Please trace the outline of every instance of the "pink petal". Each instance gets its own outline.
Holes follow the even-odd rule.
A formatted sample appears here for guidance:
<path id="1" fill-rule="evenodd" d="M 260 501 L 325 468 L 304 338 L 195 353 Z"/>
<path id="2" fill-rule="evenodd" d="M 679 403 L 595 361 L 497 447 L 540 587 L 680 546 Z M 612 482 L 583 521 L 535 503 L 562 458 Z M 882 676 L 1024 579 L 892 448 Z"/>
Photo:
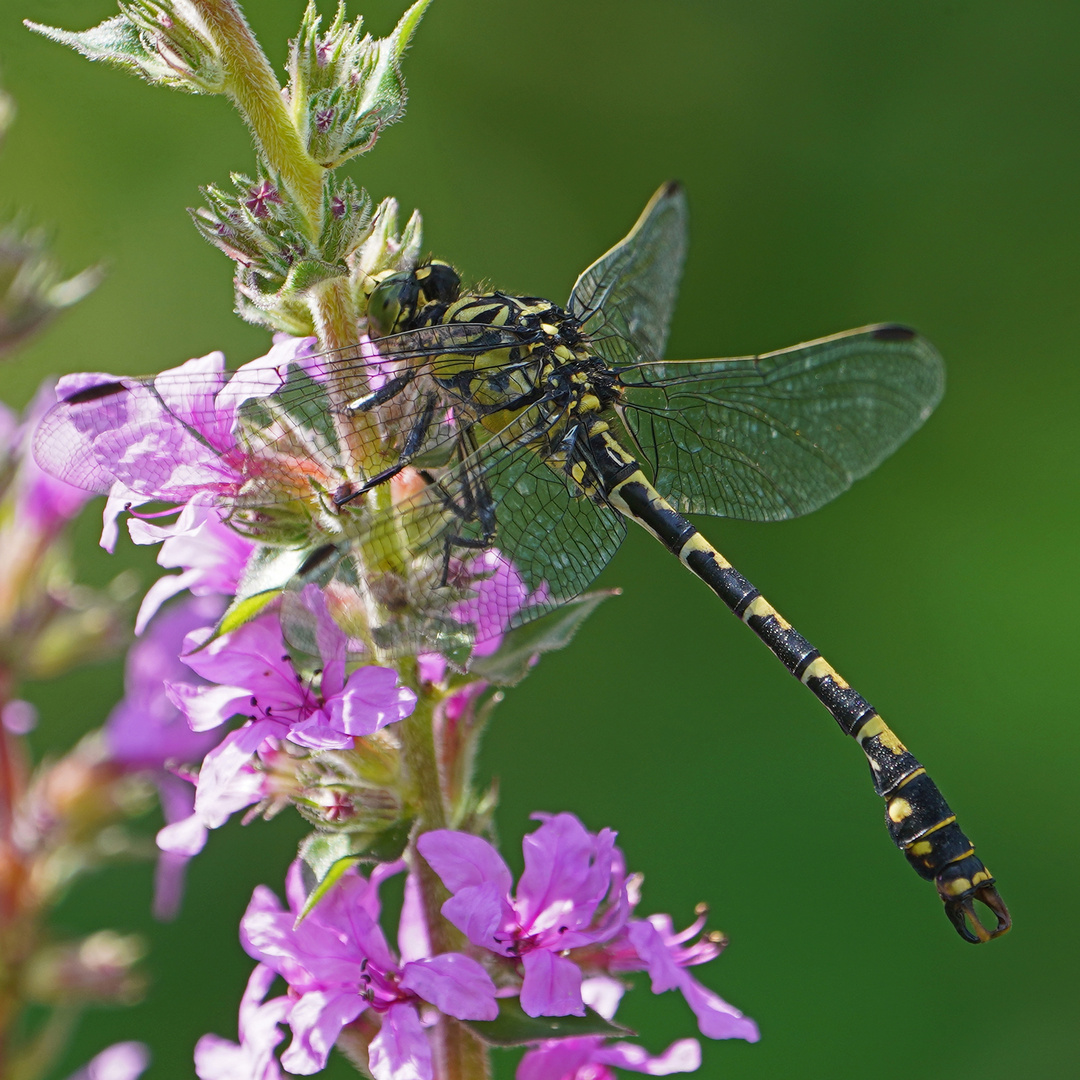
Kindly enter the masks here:
<path id="1" fill-rule="evenodd" d="M 374 1080 L 433 1080 L 433 1070 L 431 1048 L 415 1010 L 411 1005 L 395 1004 L 384 1015 L 380 1032 L 372 1041 L 369 1048 L 369 1066 Z"/>
<path id="2" fill-rule="evenodd" d="M 467 937 L 470 942 L 501 954 L 506 954 L 507 943 L 498 936 L 500 929 L 512 920 L 512 910 L 495 883 L 488 882 L 481 885 L 465 887 L 444 903 L 441 909 L 443 915 Z"/>
<path id="3" fill-rule="evenodd" d="M 326 703 L 333 727 L 352 736 L 369 735 L 391 723 L 397 722 L 411 714 L 416 702 L 416 695 L 412 690 L 397 685 L 398 673 L 391 669 L 370 665 L 358 669 L 350 675 L 341 693 Z"/>
<path id="4" fill-rule="evenodd" d="M 490 882 L 495 886 L 501 895 L 508 896 L 514 881 L 505 863 L 491 844 L 479 837 L 450 830 L 433 830 L 420 836 L 417 841 L 418 850 L 450 891 L 455 893 L 461 889 Z"/>
<path id="5" fill-rule="evenodd" d="M 547 1041 L 536 1048 L 528 1050 L 521 1060 L 515 1074 L 515 1080 L 576 1080 L 580 1071 L 592 1063 L 596 1050 L 604 1043 L 601 1036 L 586 1036 Z M 603 1080 L 603 1074 L 596 1070 L 595 1080 Z"/>
<path id="6" fill-rule="evenodd" d="M 300 1075 L 308 1075 L 321 1071 L 343 1027 L 366 1009 L 366 1002 L 355 993 L 325 992 L 314 991 L 305 994 L 294 1004 L 289 1016 L 289 1025 L 293 1032 L 293 1040 L 281 1057 L 281 1064 L 288 1072 Z"/>
<path id="7" fill-rule="evenodd" d="M 660 1056 L 652 1057 L 639 1045 L 623 1042 L 600 1047 L 593 1056 L 593 1061 L 654 1076 L 667 1075 L 674 1073 L 696 1071 L 701 1065 L 701 1047 L 696 1039 L 689 1038 L 673 1042 Z"/>
<path id="8" fill-rule="evenodd" d="M 434 957 L 405 964 L 400 984 L 405 989 L 411 991 L 449 1015 L 465 1020 L 495 1020 L 498 1015 L 494 984 L 485 970 L 477 961 L 458 953 L 445 953 Z"/>
<path id="9" fill-rule="evenodd" d="M 164 685 L 166 694 L 171 702 L 184 714 L 192 731 L 201 732 L 217 727 L 244 711 L 251 711 L 251 693 L 242 687 L 217 685 L 209 686 L 167 681 Z"/>
<path id="10" fill-rule="evenodd" d="M 548 950 L 536 949 L 525 954 L 523 958 L 524 978 L 520 994 L 520 1004 L 526 1014 L 533 1017 L 543 1016 L 586 1015 L 581 993 L 582 975 L 577 965 L 567 958 L 559 956 Z"/>
<path id="11" fill-rule="evenodd" d="M 651 987 L 654 994 L 681 987 L 684 974 L 674 961 L 667 946 L 654 926 L 646 921 L 634 921 L 629 924 L 627 936 L 641 960 L 651 979 Z"/>
<path id="12" fill-rule="evenodd" d="M 684 972 L 680 988 L 685 999 L 698 1020 L 699 1029 L 703 1035 L 713 1039 L 740 1038 L 750 1042 L 757 1042 L 761 1037 L 756 1023 Z"/>

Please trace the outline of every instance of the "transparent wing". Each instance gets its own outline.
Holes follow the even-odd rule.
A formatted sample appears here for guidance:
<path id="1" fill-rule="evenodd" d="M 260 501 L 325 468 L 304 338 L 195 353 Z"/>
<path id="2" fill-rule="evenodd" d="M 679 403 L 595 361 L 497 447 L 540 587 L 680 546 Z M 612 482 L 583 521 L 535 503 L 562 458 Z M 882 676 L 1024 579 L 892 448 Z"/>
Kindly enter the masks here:
<path id="1" fill-rule="evenodd" d="M 776 521 L 808 513 L 834 498 L 887 457 L 926 420 L 944 392 L 944 369 L 940 356 L 926 340 L 904 327 L 884 325 L 859 329 L 757 357 L 635 365 L 618 373 L 626 389 L 625 420 L 654 471 L 656 485 L 681 511 L 761 521 Z"/>
<path id="2" fill-rule="evenodd" d="M 226 372 L 218 354 L 148 378 L 84 375 L 61 383 L 62 398 L 43 419 L 35 435 L 34 454 L 44 469 L 75 486 L 106 494 L 119 482 L 128 492 L 154 499 L 186 499 L 197 491 L 213 491 L 220 501 L 281 503 L 293 499 L 305 482 L 331 491 L 343 484 L 355 484 L 400 460 L 406 447 L 412 457 L 451 444 L 460 425 L 476 421 L 467 404 L 455 397 L 456 417 L 450 416 L 445 392 L 431 374 L 431 358 L 470 357 L 502 350 L 509 366 L 526 356 L 535 334 L 483 324 L 447 324 L 413 330 L 322 355 L 302 352 L 293 341 L 235 372 Z"/>
<path id="3" fill-rule="evenodd" d="M 569 480 L 566 469 L 572 462 L 583 465 L 586 476 L 593 471 L 573 433 L 560 435 L 557 456 L 544 443 L 559 423 L 535 407 L 481 446 L 465 450 L 455 466 L 427 476 L 423 489 L 396 505 L 394 513 L 375 517 L 351 546 L 349 555 L 336 570 L 336 580 L 356 596 L 358 579 L 366 579 L 359 592 L 381 600 L 373 638 L 378 646 L 391 651 L 453 651 L 469 648 L 554 609 L 583 592 L 617 551 L 626 533 L 623 518 L 603 503 L 596 503 Z M 402 573 L 371 573 L 370 567 L 395 565 L 403 551 L 409 553 Z"/>
<path id="4" fill-rule="evenodd" d="M 657 191 L 628 235 L 581 274 L 571 293 L 567 311 L 582 322 L 584 330 L 596 340 L 603 355 L 614 365 L 658 360 L 663 354 L 686 252 L 686 200 L 680 185 L 670 182 Z"/>

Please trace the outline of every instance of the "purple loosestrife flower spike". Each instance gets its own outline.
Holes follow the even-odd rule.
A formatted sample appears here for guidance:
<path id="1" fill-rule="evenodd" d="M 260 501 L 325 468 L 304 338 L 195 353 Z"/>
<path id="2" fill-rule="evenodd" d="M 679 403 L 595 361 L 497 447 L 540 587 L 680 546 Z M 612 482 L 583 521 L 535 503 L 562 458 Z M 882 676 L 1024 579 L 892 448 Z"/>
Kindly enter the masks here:
<path id="1" fill-rule="evenodd" d="M 241 942 L 249 954 L 281 975 L 288 982 L 294 1004 L 287 1020 L 294 1037 L 281 1062 L 289 1072 L 307 1075 L 321 1070 L 342 1028 L 369 1009 L 382 1024 L 368 1051 L 374 1080 L 433 1080 L 431 1049 L 417 1009 L 424 1001 L 457 1019 L 492 1020 L 498 1015 L 494 984 L 479 962 L 456 952 L 398 961 L 391 951 L 378 922 L 380 907 L 378 892 L 381 881 L 405 868 L 402 862 L 378 865 L 367 880 L 352 870 L 346 873 L 312 912 L 298 923 L 297 918 L 306 902 L 298 861 L 292 864 L 286 880 L 289 909 L 284 911 L 276 896 L 264 886 L 257 887 L 241 924 Z M 403 928 L 402 936 L 413 942 L 421 939 L 415 932 Z M 417 918 L 416 904 L 403 911 L 403 918 Z"/>

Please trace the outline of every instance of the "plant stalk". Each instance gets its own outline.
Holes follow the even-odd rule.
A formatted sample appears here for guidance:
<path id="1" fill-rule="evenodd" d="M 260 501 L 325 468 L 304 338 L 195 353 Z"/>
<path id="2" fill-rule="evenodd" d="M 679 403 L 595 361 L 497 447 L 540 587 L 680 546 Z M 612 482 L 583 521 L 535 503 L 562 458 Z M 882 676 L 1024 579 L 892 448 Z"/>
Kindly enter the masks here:
<path id="1" fill-rule="evenodd" d="M 221 53 L 227 81 L 227 90 L 252 132 L 271 170 L 278 176 L 302 214 L 312 241 L 320 235 L 324 168 L 309 155 L 283 99 L 281 88 L 268 61 L 236 3 L 231 0 L 192 0 L 193 5 L 205 22 Z"/>

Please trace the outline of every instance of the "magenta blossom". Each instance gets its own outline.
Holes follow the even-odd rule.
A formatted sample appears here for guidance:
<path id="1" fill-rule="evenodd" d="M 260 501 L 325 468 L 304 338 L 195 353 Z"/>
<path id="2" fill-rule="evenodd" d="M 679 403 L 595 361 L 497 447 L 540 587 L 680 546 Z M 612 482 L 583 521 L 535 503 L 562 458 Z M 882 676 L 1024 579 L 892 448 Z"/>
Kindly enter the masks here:
<path id="1" fill-rule="evenodd" d="M 194 1053 L 196 1074 L 202 1080 L 282 1080 L 283 1075 L 273 1052 L 285 1036 L 278 1026 L 286 1021 L 293 1002 L 286 996 L 263 1001 L 277 973 L 260 963 L 252 972 L 240 1004 L 238 1032 L 240 1040 L 239 1044 L 212 1034 L 203 1035 L 197 1042 Z"/>
<path id="2" fill-rule="evenodd" d="M 194 788 L 174 772 L 181 766 L 197 766 L 208 752 L 221 741 L 218 731 L 194 732 L 166 692 L 165 684 L 189 674 L 179 657 L 186 634 L 215 624 L 225 605 L 220 597 L 188 598 L 163 611 L 151 622 L 148 633 L 128 651 L 125 669 L 125 696 L 109 715 L 104 727 L 104 736 L 111 758 L 128 770 L 150 772 L 158 789 L 165 820 L 169 825 L 189 819 L 194 810 Z M 163 851 L 157 865 L 154 906 L 157 918 L 172 918 L 178 910 L 183 888 L 183 874 L 187 859 L 183 853 Z"/>
<path id="3" fill-rule="evenodd" d="M 99 1053 L 84 1066 L 71 1076 L 68 1080 L 137 1080 L 149 1065 L 150 1055 L 147 1046 L 141 1042 L 129 1041 L 114 1044 Z"/>
<path id="4" fill-rule="evenodd" d="M 63 377 L 56 388 L 60 404 L 43 419 L 35 435 L 34 451 L 43 468 L 79 488 L 109 494 L 101 544 L 111 550 L 117 536 L 116 518 L 126 507 L 155 499 L 181 505 L 193 498 L 211 499 L 235 497 L 247 478 L 251 462 L 236 437 L 240 411 L 245 402 L 271 394 L 283 386 L 290 365 L 307 359 L 312 339 L 283 338 L 267 354 L 228 374 L 223 354 L 217 351 L 161 373 L 148 382 L 94 372 Z"/>
<path id="5" fill-rule="evenodd" d="M 494 984 L 482 966 L 470 957 L 454 952 L 432 956 L 403 954 L 399 961 L 392 953 L 379 926 L 380 903 L 378 893 L 380 882 L 403 869 L 405 863 L 383 864 L 373 870 L 369 881 L 350 869 L 302 921 L 296 921 L 306 902 L 298 862 L 293 863 L 287 876 L 288 911 L 283 909 L 276 896 L 266 887 L 257 887 L 241 924 L 241 939 L 247 953 L 282 976 L 288 984 L 293 1004 L 287 1020 L 294 1038 L 281 1060 L 287 1071 L 307 1076 L 321 1070 L 342 1028 L 366 1011 L 381 1024 L 369 1047 L 369 1067 L 375 1080 L 434 1080 L 432 1051 L 419 1010 L 426 1003 L 451 1016 L 465 1020 L 493 1020 L 498 1014 Z M 403 924 L 421 917 L 415 902 L 403 910 L 400 937 L 404 948 L 424 944 L 424 931 Z"/>
<path id="6" fill-rule="evenodd" d="M 516 1080 L 617 1080 L 612 1067 L 658 1076 L 695 1071 L 700 1067 L 701 1057 L 700 1044 L 694 1039 L 678 1040 L 659 1056 L 650 1056 L 642 1047 L 626 1042 L 610 1042 L 601 1036 L 586 1036 L 547 1041 L 528 1051 L 521 1060 L 515 1074 Z"/>
<path id="7" fill-rule="evenodd" d="M 475 944 L 504 957 L 520 960 L 524 973 L 519 1002 L 529 1016 L 585 1015 L 581 968 L 566 955 L 567 950 L 599 944 L 615 936 L 625 923 L 629 910 L 621 859 L 614 845 L 615 833 L 607 828 L 595 835 L 588 832 L 575 816 L 567 814 L 537 815 L 543 824 L 523 841 L 525 868 L 515 895 L 511 894 L 514 878 L 493 845 L 477 836 L 449 830 L 436 830 L 420 835 L 416 847 L 454 895 L 442 906 L 443 915 Z"/>
<path id="8" fill-rule="evenodd" d="M 314 619 L 323 664 L 317 682 L 298 673 L 285 647 L 276 615 L 267 614 L 201 647 L 212 636 L 209 629 L 187 636 L 183 662 L 208 683 L 169 682 L 166 689 L 170 699 L 184 714 L 194 732 L 214 730 L 237 715 L 248 717 L 243 726 L 225 735 L 216 748 L 206 755 L 199 773 L 193 815 L 159 832 L 159 845 L 178 854 L 193 855 L 205 844 L 206 830 L 219 827 L 235 812 L 263 799 L 264 775 L 255 765 L 256 755 L 272 755 L 283 740 L 314 751 L 351 747 L 356 737 L 370 734 L 411 714 L 417 698 L 412 690 L 398 685 L 397 671 L 372 665 L 361 666 L 346 677 L 346 636 L 328 614 L 322 594 L 312 585 L 301 596 Z"/>
<path id="9" fill-rule="evenodd" d="M 720 945 L 707 938 L 690 945 L 684 944 L 703 929 L 703 919 L 680 934 L 674 933 L 669 916 L 658 915 L 643 921 L 628 918 L 638 899 L 638 882 L 627 880 L 621 853 L 614 845 L 615 833 L 605 829 L 594 836 L 572 814 L 534 815 L 543 824 L 523 841 L 525 870 L 512 896 L 512 875 L 492 845 L 474 835 L 441 829 L 420 835 L 416 847 L 454 895 L 441 907 L 445 917 L 462 931 L 473 944 L 521 962 L 521 1007 L 529 1016 L 584 1014 L 587 998 L 582 992 L 584 976 L 604 976 L 642 970 L 649 972 L 654 993 L 679 989 L 698 1019 L 700 1032 L 711 1038 L 759 1039 L 755 1023 L 691 977 L 684 968 L 715 958 Z"/>
<path id="10" fill-rule="evenodd" d="M 188 636 L 184 664 L 215 686 L 199 686 L 173 682 L 169 694 L 186 715 L 193 730 L 203 731 L 216 727 L 238 714 L 250 717 L 250 726 L 258 728 L 259 740 L 269 737 L 285 739 L 311 749 L 338 749 L 351 746 L 355 736 L 366 736 L 411 714 L 417 697 L 412 690 L 398 685 L 397 671 L 373 665 L 360 666 L 346 677 L 345 634 L 327 617 L 327 630 L 333 636 L 330 650 L 325 651 L 318 686 L 298 673 L 285 648 L 276 616 L 261 617 L 205 645 L 211 633 L 203 631 Z M 245 741 L 257 738 L 253 730 Z"/>

